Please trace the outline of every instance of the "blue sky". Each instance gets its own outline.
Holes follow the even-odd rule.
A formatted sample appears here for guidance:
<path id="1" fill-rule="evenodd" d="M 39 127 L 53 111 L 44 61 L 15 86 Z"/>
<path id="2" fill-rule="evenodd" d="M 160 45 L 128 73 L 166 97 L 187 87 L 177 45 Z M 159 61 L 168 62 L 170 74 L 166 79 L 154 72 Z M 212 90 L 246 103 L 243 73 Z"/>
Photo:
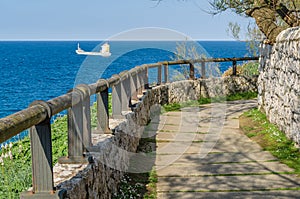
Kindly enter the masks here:
<path id="1" fill-rule="evenodd" d="M 229 22 L 237 22 L 246 27 L 249 20 L 241 17 L 233 13 L 227 12 L 216 16 L 212 16 L 202 10 L 209 10 L 209 4 L 207 0 L 188 0 L 184 1 L 178 0 L 163 0 L 160 4 L 156 6 L 156 2 L 149 0 L 89 0 L 87 1 L 79 0 L 3 0 L 0 3 L 0 40 L 99 40 L 106 39 L 121 32 L 136 28 L 151 27 L 158 27 L 172 29 L 183 33 L 197 40 L 231 40 L 231 37 L 227 35 L 226 30 Z"/>

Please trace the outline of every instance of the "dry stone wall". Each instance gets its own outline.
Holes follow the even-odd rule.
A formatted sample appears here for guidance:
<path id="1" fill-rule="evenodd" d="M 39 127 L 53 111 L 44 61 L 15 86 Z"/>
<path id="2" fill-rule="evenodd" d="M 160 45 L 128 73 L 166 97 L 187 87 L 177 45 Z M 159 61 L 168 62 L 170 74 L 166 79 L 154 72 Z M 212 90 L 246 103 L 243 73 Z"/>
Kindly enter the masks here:
<path id="1" fill-rule="evenodd" d="M 258 91 L 259 95 L 258 98 L 259 108 L 264 110 L 270 122 L 277 124 L 282 131 L 283 131 L 292 139 L 297 143 L 300 144 L 300 27 L 288 29 L 282 32 L 277 38 L 275 46 L 263 45 L 261 49 L 260 66 L 260 73 L 258 81 Z"/>
<path id="2" fill-rule="evenodd" d="M 107 135 L 93 134 L 93 147 L 87 155 L 89 158 L 89 163 L 85 164 L 77 164 L 73 165 L 61 164 L 56 164 L 54 168 L 54 178 L 56 187 L 61 193 L 62 198 L 78 199 L 76 198 L 88 199 L 111 198 L 113 193 L 117 192 L 119 183 L 125 171 L 129 170 L 129 160 L 134 154 L 138 146 L 144 128 L 150 120 L 153 108 L 157 111 L 156 106 L 168 103 L 178 103 L 190 100 L 195 100 L 201 97 L 214 97 L 220 94 L 231 94 L 235 92 L 256 91 L 256 86 L 255 79 L 248 79 L 244 77 L 228 77 L 219 79 L 193 80 L 188 80 L 170 83 L 156 87 L 147 91 L 140 102 L 133 111 L 125 115 L 125 119 L 113 129 L 113 135 Z M 150 168 L 153 166 L 155 158 L 148 160 L 145 165 Z"/>
<path id="3" fill-rule="evenodd" d="M 174 103 L 187 101 L 192 100 L 196 100 L 200 98 L 200 97 L 213 98 L 213 97 L 231 95 L 236 93 L 251 92 L 257 92 L 257 81 L 258 77 L 254 76 L 253 77 L 237 76 L 233 76 L 231 77 L 215 78 L 192 80 L 187 80 L 175 82 L 169 85 L 169 98 L 168 103 Z"/>
<path id="4" fill-rule="evenodd" d="M 202 89 L 202 95 L 206 97 L 213 97 L 231 95 L 236 93 L 253 92 L 257 92 L 257 77 L 255 76 L 251 77 L 239 76 L 231 76 L 233 77 L 215 78 L 211 78 L 204 80 L 201 81 Z"/>
<path id="5" fill-rule="evenodd" d="M 90 163 L 86 164 L 69 165 L 63 164 L 55 164 L 54 171 L 55 183 L 58 189 L 63 193 L 64 191 L 63 198 L 67 198 L 74 199 L 78 198 L 83 199 L 83 198 L 88 199 L 92 198 L 97 199 L 101 198 L 102 199 L 111 198 L 113 193 L 116 193 L 118 189 L 118 184 L 123 176 L 124 172 L 128 170 L 129 163 L 129 159 L 136 150 L 143 131 L 143 127 L 146 126 L 150 119 L 150 110 L 152 105 L 163 103 L 162 93 L 166 88 L 166 86 L 160 86 L 146 93 L 143 97 L 142 102 L 138 104 L 134 111 L 125 115 L 125 119 L 118 124 L 113 130 L 113 134 L 109 135 L 93 134 L 93 142 L 94 146 L 88 154 Z"/>

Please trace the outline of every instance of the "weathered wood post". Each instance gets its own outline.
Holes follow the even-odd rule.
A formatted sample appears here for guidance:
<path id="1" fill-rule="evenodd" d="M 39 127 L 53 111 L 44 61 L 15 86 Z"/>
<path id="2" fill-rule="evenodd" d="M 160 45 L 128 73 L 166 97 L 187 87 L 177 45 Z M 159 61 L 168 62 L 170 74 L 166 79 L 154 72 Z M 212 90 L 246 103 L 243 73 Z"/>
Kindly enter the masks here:
<path id="1" fill-rule="evenodd" d="M 122 112 L 128 112 L 131 105 L 131 89 L 129 73 L 128 71 L 123 71 L 125 72 L 120 73 L 121 77 L 122 87 L 122 100 L 121 98 L 122 106 Z"/>
<path id="2" fill-rule="evenodd" d="M 191 61 L 189 64 L 190 71 L 189 69 L 190 74 L 189 72 L 189 78 L 190 80 L 194 80 L 195 78 L 195 70 L 194 65 Z"/>
<path id="3" fill-rule="evenodd" d="M 164 77 L 165 83 L 168 83 L 169 81 L 169 72 L 168 63 L 166 64 L 164 64 Z"/>
<path id="4" fill-rule="evenodd" d="M 157 68 L 157 85 L 161 85 L 162 83 L 162 65 L 159 65 Z"/>
<path id="5" fill-rule="evenodd" d="M 71 90 L 72 94 L 72 105 L 68 110 L 68 115 L 67 113 L 68 121 L 68 156 L 59 158 L 58 162 L 62 164 L 68 164 L 87 163 L 87 159 L 84 156 L 84 148 L 83 127 L 83 92 L 76 88 Z"/>
<path id="6" fill-rule="evenodd" d="M 90 108 L 91 104 L 90 103 L 90 99 L 91 91 L 88 85 L 82 84 L 80 84 L 75 88 L 82 92 L 81 98 L 82 104 L 82 116 L 83 128 L 82 126 L 83 132 L 82 131 L 83 138 L 84 152 L 88 152 L 87 151 L 86 149 L 92 145 L 91 130 L 91 112 Z"/>
<path id="7" fill-rule="evenodd" d="M 137 73 L 138 85 L 138 95 L 143 95 L 143 91 L 144 89 L 148 89 L 149 88 L 148 75 L 148 67 L 144 67 L 146 66 L 142 67 L 139 67 L 139 69 Z"/>
<path id="8" fill-rule="evenodd" d="M 143 89 L 144 89 L 142 85 L 143 85 L 143 79 L 141 78 L 142 72 L 139 66 L 137 69 L 136 77 L 137 81 L 137 96 L 138 98 L 141 97 L 142 93 L 143 95 Z"/>
<path id="9" fill-rule="evenodd" d="M 106 79 L 101 79 L 97 81 L 97 84 L 101 84 L 101 82 L 105 82 L 106 86 L 106 89 L 98 93 L 97 94 L 97 133 L 106 134 L 111 132 L 109 128 L 109 99 L 108 92 L 109 84 Z"/>
<path id="10" fill-rule="evenodd" d="M 235 76 L 237 75 L 237 61 L 235 60 L 233 60 L 232 63 L 233 72 L 232 75 Z"/>
<path id="11" fill-rule="evenodd" d="M 124 116 L 122 113 L 123 112 L 129 111 L 130 103 L 131 91 L 129 75 L 128 76 L 128 71 L 124 71 L 117 75 L 119 79 L 118 83 L 114 84 L 112 88 L 112 108 L 113 118 L 117 119 L 121 119 L 125 117 Z M 116 77 L 116 74 L 115 76 L 112 77 Z"/>
<path id="12" fill-rule="evenodd" d="M 205 63 L 203 60 L 201 63 L 201 75 L 204 80 L 206 77 Z"/>
<path id="13" fill-rule="evenodd" d="M 118 78 L 118 82 L 113 85 L 112 88 L 112 116 L 114 119 L 118 119 L 123 118 L 122 113 L 122 98 L 123 88 L 121 78 L 121 76 L 117 74 L 115 75 L 113 75 L 113 77 Z"/>
<path id="14" fill-rule="evenodd" d="M 149 89 L 149 73 L 148 75 L 149 71 L 149 68 L 148 67 L 144 67 L 146 68 L 144 69 L 142 75 L 143 73 L 142 79 L 143 77 L 143 86 L 142 84 L 143 89 Z"/>
<path id="15" fill-rule="evenodd" d="M 50 107 L 47 102 L 41 101 L 35 101 L 29 106 L 40 105 L 45 109 L 46 115 L 45 120 L 34 126 L 33 125 L 30 129 L 31 152 L 32 166 L 32 183 L 33 189 L 29 192 L 23 192 L 20 197 L 23 198 L 58 198 L 58 193 L 55 193 L 54 186 L 52 160 L 52 150 L 51 129 L 50 120 L 52 116 L 52 112 Z"/>
<path id="16" fill-rule="evenodd" d="M 132 72 L 129 74 L 130 81 L 131 93 L 131 99 L 137 101 L 138 99 L 138 82 L 137 73 L 138 73 L 136 68 L 134 68 L 130 71 Z"/>

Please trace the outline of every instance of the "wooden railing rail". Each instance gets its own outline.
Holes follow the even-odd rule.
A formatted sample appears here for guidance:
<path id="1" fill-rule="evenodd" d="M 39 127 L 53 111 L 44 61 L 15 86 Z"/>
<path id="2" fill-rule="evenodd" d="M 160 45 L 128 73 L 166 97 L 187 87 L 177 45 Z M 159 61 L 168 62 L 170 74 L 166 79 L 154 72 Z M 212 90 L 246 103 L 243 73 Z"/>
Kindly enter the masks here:
<path id="1" fill-rule="evenodd" d="M 59 163 L 67 163 L 69 164 L 87 162 L 85 154 L 92 147 L 91 136 L 92 131 L 91 124 L 90 95 L 97 95 L 97 129 L 92 133 L 110 133 L 108 107 L 109 103 L 108 96 L 108 89 L 112 88 L 112 117 L 117 118 L 124 117 L 124 112 L 132 110 L 132 101 L 138 101 L 144 90 L 149 88 L 148 71 L 151 68 L 157 68 L 157 84 L 161 84 L 169 82 L 169 65 L 187 64 L 189 67 L 189 79 L 195 79 L 195 63 L 201 63 L 201 68 L 202 78 L 205 78 L 205 63 L 210 62 L 233 62 L 233 75 L 236 75 L 236 61 L 258 60 L 258 57 L 245 57 L 241 58 L 214 58 L 190 60 L 185 60 L 167 61 L 150 64 L 145 64 L 117 74 L 108 79 L 100 79 L 95 83 L 87 85 L 78 85 L 68 93 L 46 101 L 34 101 L 28 108 L 8 116 L 0 119 L 0 143 L 4 142 L 26 129 L 30 128 L 31 149 L 32 157 L 32 178 L 33 188 L 31 192 L 26 192 L 22 193 L 22 198 L 42 197 L 53 198 L 58 197 L 54 187 L 52 161 L 52 152 L 51 129 L 50 121 L 52 117 L 62 111 L 67 110 L 68 124 L 68 155 L 59 159 Z"/>

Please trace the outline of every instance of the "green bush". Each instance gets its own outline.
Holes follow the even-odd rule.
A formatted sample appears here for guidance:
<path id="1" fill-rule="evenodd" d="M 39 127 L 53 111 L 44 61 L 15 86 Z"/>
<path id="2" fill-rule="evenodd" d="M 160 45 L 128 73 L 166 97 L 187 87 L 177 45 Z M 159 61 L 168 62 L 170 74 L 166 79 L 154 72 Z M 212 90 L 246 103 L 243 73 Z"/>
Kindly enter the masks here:
<path id="1" fill-rule="evenodd" d="M 237 66 L 236 74 L 239 75 L 245 76 L 249 77 L 259 75 L 259 69 L 258 71 L 259 65 L 259 63 L 257 62 L 248 62 Z M 233 72 L 232 67 L 229 68 L 224 72 L 222 76 L 224 77 L 229 76 L 231 76 Z"/>
<path id="2" fill-rule="evenodd" d="M 245 76 L 252 76 L 259 75 L 259 70 L 258 72 L 259 64 L 258 62 L 247 62 L 247 63 L 242 65 L 242 74 Z"/>

